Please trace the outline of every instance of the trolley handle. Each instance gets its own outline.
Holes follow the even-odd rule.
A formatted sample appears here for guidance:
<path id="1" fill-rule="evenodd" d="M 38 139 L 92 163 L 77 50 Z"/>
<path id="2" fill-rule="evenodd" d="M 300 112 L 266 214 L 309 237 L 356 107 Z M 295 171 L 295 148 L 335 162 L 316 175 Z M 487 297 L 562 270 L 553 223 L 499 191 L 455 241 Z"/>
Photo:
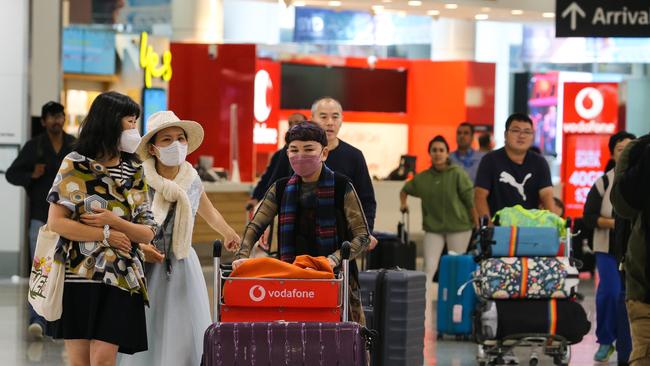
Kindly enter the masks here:
<path id="1" fill-rule="evenodd" d="M 343 281 L 343 302 L 342 321 L 344 322 L 348 321 L 349 303 L 349 261 L 350 257 L 351 245 L 349 241 L 346 241 L 342 243 L 340 251 L 342 259 Z"/>
<path id="2" fill-rule="evenodd" d="M 214 267 L 213 271 L 213 294 L 214 298 L 213 305 L 213 322 L 216 323 L 220 321 L 220 312 L 221 290 L 221 278 L 220 274 L 221 260 L 221 255 L 223 243 L 219 240 L 215 240 L 213 244 L 213 263 Z"/>

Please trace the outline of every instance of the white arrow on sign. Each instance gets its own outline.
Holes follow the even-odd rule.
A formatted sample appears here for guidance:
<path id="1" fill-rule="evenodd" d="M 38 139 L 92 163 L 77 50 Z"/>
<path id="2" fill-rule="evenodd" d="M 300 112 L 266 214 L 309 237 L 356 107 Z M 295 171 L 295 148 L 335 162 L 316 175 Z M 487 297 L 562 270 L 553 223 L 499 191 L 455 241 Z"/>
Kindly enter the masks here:
<path id="1" fill-rule="evenodd" d="M 576 21 L 577 23 L 577 15 L 580 15 L 580 17 L 585 18 L 586 16 L 585 12 L 583 10 L 576 2 L 572 2 L 563 12 L 562 14 L 562 18 L 565 18 L 570 15 L 571 17 L 571 30 L 575 30 L 577 26 Z"/>

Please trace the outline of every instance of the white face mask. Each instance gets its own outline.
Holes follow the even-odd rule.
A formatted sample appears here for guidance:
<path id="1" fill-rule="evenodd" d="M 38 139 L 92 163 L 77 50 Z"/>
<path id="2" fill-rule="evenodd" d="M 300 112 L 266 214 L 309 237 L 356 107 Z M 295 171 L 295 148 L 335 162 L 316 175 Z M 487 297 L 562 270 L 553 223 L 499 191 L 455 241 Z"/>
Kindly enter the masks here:
<path id="1" fill-rule="evenodd" d="M 126 129 L 128 130 L 123 130 L 120 138 L 119 145 L 119 150 L 131 154 L 135 152 L 141 140 L 141 137 L 137 129 Z"/>
<path id="2" fill-rule="evenodd" d="M 173 143 L 166 147 L 162 147 L 154 146 L 159 152 L 159 158 L 162 164 L 166 166 L 178 166 L 182 164 L 185 160 L 187 155 L 188 148 L 188 144 L 182 144 L 178 141 L 174 141 Z"/>

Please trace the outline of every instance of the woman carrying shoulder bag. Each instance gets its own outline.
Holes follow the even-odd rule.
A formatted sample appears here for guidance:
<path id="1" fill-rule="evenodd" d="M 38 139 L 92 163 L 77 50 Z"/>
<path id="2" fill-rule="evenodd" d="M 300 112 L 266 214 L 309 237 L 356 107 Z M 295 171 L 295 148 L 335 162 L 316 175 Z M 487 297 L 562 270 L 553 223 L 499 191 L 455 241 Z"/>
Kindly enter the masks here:
<path id="1" fill-rule="evenodd" d="M 148 302 L 143 266 L 143 254 L 137 243 L 148 243 L 153 239 L 157 226 L 151 213 L 143 170 L 134 154 L 141 139 L 136 127 L 136 121 L 140 114 L 140 108 L 130 97 L 114 92 L 107 92 L 99 95 L 92 104 L 89 112 L 82 124 L 79 137 L 73 152 L 67 155 L 63 161 L 47 199 L 50 203 L 47 227 L 61 236 L 56 252 L 58 259 L 65 264 L 66 270 L 63 297 L 63 309 L 61 319 L 53 323 L 54 338 L 64 338 L 70 365 L 114 365 L 117 352 L 131 354 L 148 349 L 144 307 Z"/>
<path id="2" fill-rule="evenodd" d="M 160 225 L 160 230 L 154 241 L 154 245 L 142 245 L 147 259 L 155 263 L 147 271 L 151 307 L 146 311 L 150 350 L 136 355 L 121 357 L 119 362 L 121 366 L 155 365 L 159 366 L 200 365 L 203 348 L 203 336 L 211 321 L 208 292 L 200 262 L 191 242 L 195 215 L 199 215 L 216 231 L 224 235 L 226 249 L 234 250 L 239 246 L 240 238 L 212 204 L 203 188 L 203 184 L 196 171 L 186 159 L 187 154 L 193 152 L 201 145 L 204 135 L 203 129 L 198 122 L 181 120 L 171 111 L 161 111 L 151 115 L 147 122 L 148 132 L 143 138 L 137 151 L 144 160 L 143 165 L 146 178 L 150 188 L 149 195 L 152 200 L 152 209 L 155 221 Z"/>

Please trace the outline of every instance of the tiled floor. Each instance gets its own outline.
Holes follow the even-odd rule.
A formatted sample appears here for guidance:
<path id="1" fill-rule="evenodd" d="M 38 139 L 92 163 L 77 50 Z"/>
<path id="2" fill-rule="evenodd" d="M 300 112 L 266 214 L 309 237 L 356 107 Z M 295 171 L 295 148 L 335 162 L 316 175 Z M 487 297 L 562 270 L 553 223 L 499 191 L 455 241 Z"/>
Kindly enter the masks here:
<path id="1" fill-rule="evenodd" d="M 65 365 L 63 347 L 62 342 L 49 340 L 38 342 L 29 341 L 26 334 L 26 284 L 24 280 L 17 284 L 7 280 L 0 280 L 0 365 L 49 365 L 54 366 Z M 429 321 L 426 328 L 425 345 L 425 365 L 463 366 L 476 365 L 475 358 L 477 347 L 473 342 L 458 342 L 450 340 L 436 341 L 433 321 Z M 593 331 L 579 344 L 571 348 L 573 356 L 571 365 L 581 366 L 592 365 L 603 365 L 591 361 L 596 347 Z M 581 291 L 587 295 L 584 304 L 593 323 L 594 305 L 593 282 L 584 282 L 581 287 Z M 528 364 L 528 350 L 522 349 L 515 352 L 524 366 Z M 552 365 L 551 359 L 542 358 L 539 365 Z M 211 283 L 211 274 L 206 272 L 206 280 Z M 615 354 L 611 359 L 616 360 Z M 613 360 L 610 365 L 616 364 Z"/>

